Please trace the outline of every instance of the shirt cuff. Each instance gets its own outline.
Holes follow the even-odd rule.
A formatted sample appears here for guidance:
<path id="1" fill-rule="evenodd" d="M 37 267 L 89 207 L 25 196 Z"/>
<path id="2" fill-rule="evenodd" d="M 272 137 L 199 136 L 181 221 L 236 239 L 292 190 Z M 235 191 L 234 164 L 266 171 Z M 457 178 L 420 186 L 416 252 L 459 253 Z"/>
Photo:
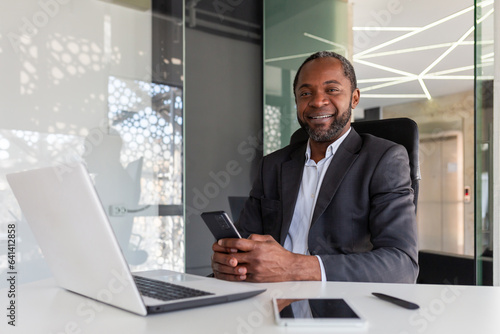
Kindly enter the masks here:
<path id="1" fill-rule="evenodd" d="M 326 276 L 326 274 L 324 266 L 322 260 L 320 256 L 316 255 L 316 256 L 318 259 L 320 265 L 321 273 L 321 280 L 322 282 L 326 282 L 327 281 Z"/>

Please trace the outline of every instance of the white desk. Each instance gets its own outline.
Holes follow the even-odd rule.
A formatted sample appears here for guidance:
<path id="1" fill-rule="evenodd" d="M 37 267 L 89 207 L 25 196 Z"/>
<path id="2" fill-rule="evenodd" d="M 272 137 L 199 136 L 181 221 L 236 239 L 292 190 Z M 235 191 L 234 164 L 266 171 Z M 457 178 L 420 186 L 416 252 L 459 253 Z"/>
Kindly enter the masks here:
<path id="1" fill-rule="evenodd" d="M 268 289 L 264 294 L 242 301 L 144 317 L 138 316 L 88 299 L 56 287 L 52 279 L 39 282 L 17 286 L 18 296 L 16 318 L 16 327 L 7 326 L 6 308 L 7 290 L 0 290 L 0 301 L 2 312 L 0 323 L 0 333 L 52 334 L 69 333 L 106 333 L 111 334 L 170 333 L 196 333 L 239 334 L 268 333 L 339 333 L 339 331 L 320 329 L 303 329 L 278 327 L 274 323 L 271 301 L 272 296 L 297 297 L 342 297 L 349 301 L 369 322 L 369 328 L 355 333 L 400 334 L 427 333 L 448 334 L 477 334 L 500 333 L 500 287 L 385 284 L 330 282 L 323 284 L 319 282 L 291 282 L 259 285 Z M 407 299 L 420 304 L 420 309 L 415 311 L 407 310 L 371 296 L 371 292 L 381 292 Z"/>

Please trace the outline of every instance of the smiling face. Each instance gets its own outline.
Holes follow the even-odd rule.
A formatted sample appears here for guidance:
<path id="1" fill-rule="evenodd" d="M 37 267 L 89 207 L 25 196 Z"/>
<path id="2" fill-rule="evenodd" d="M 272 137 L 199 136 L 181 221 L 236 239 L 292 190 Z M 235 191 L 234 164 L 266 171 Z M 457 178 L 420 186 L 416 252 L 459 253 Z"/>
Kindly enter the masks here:
<path id="1" fill-rule="evenodd" d="M 297 111 L 297 117 L 300 125 L 306 130 L 313 141 L 331 143 L 343 135 L 350 128 L 351 109 L 356 107 L 359 101 L 359 89 L 352 90 L 350 81 L 344 74 L 341 62 L 337 58 L 328 57 L 315 59 L 303 65 L 298 77 L 295 92 Z"/>

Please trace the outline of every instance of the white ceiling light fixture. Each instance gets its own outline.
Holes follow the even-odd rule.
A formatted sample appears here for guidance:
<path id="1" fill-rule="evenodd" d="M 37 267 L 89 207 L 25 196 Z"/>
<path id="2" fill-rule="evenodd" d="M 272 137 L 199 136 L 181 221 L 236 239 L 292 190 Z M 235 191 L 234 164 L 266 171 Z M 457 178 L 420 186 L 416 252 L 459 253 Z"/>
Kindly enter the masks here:
<path id="1" fill-rule="evenodd" d="M 428 100 L 432 99 L 432 98 L 424 82 L 423 81 L 422 77 L 419 74 L 418 81 L 421 87 L 424 92 L 425 95 Z"/>
<path id="2" fill-rule="evenodd" d="M 345 57 L 348 57 L 348 51 L 346 46 L 334 42 L 312 34 L 305 32 L 304 35 L 305 36 L 331 45 L 335 46 L 343 51 Z"/>
<path id="3" fill-rule="evenodd" d="M 373 26 L 375 27 L 353 27 L 352 30 L 355 31 L 403 31 L 414 31 L 420 29 L 420 27 L 379 27 Z"/>
<path id="4" fill-rule="evenodd" d="M 353 60 L 358 63 L 363 64 L 368 66 L 386 71 L 393 73 L 400 74 L 404 76 L 416 76 L 416 74 L 411 73 L 393 68 L 386 66 L 381 65 L 366 61 L 357 59 Z"/>
<path id="5" fill-rule="evenodd" d="M 473 53 L 474 41 L 470 40 L 475 28 L 470 26 L 457 40 L 443 41 L 448 35 L 446 31 L 450 31 L 449 37 L 463 28 L 464 19 L 451 21 L 467 15 L 473 17 L 474 6 L 468 6 L 464 9 L 458 10 L 451 14 L 420 27 L 401 26 L 389 27 L 366 27 L 356 26 L 353 30 L 355 34 L 367 31 L 376 31 L 381 33 L 371 38 L 372 46 L 355 53 L 353 57 L 353 63 L 364 66 L 357 67 L 358 76 L 363 79 L 358 80 L 363 98 L 378 99 L 432 99 L 433 90 L 438 96 L 450 86 L 468 87 L 458 82 L 474 81 L 474 65 L 470 65 Z M 370 14 L 379 11 L 383 7 L 366 8 L 364 3 L 357 8 L 362 9 L 364 14 L 360 15 L 360 22 Z M 492 53 L 481 56 L 482 64 L 477 66 L 491 66 Z M 491 9 L 476 21 L 481 23 L 493 14 L 493 9 Z M 418 46 L 397 49 L 398 42 L 406 47 L 414 38 Z M 490 0 L 481 2 L 476 6 L 484 8 L 491 5 L 495 2 Z M 397 37 L 386 40 L 388 32 L 394 36 L 394 32 L 408 32 Z M 425 80 L 441 80 L 449 83 L 441 85 L 431 84 Z M 415 6 L 406 12 L 410 15 L 415 16 Z M 409 72 L 420 67 L 424 69 L 417 74 Z M 490 45 L 493 41 L 481 41 L 482 46 Z M 402 15 L 396 18 L 400 23 L 405 21 Z M 382 101 L 380 105 L 389 105 L 390 101 Z M 469 59 L 464 63 L 460 64 L 459 59 Z M 388 76 L 383 76 L 384 71 L 393 74 Z M 422 41 L 428 40 L 428 45 L 422 45 Z M 432 55 L 440 49 L 445 49 L 440 53 Z M 377 39 L 382 41 L 374 45 Z M 464 58 L 459 55 L 468 55 Z M 423 94 L 418 94 L 419 89 Z M 459 26 L 454 22 L 460 22 Z M 364 105 L 360 107 L 371 107 Z"/>
<path id="6" fill-rule="evenodd" d="M 471 6 L 454 14 L 448 16 L 444 18 L 437 21 L 431 23 L 425 26 L 411 32 L 388 41 L 371 48 L 358 53 L 355 57 L 359 57 L 365 54 L 367 54 L 385 47 L 401 41 L 432 28 L 467 13 L 473 10 L 475 6 Z"/>
<path id="7" fill-rule="evenodd" d="M 362 90 L 363 94 L 364 92 L 378 89 L 392 86 L 416 80 L 418 80 L 418 77 L 416 76 L 414 77 L 412 77 L 400 78 L 396 80 L 389 81 L 383 84 L 376 85 L 368 87 L 363 88 Z"/>
<path id="8" fill-rule="evenodd" d="M 426 94 L 362 94 L 363 99 L 364 98 L 376 98 L 383 99 L 387 98 L 394 99 L 409 99 L 418 98 L 418 99 L 422 98 L 426 98 Z"/>
<path id="9" fill-rule="evenodd" d="M 359 56 L 360 55 L 355 55 L 356 59 L 366 59 L 380 57 L 395 55 L 407 53 L 411 53 L 420 51 L 424 51 L 436 49 L 450 47 L 455 43 L 451 42 L 449 43 L 444 43 L 419 47 L 410 48 L 390 51 L 377 53 L 367 54 Z M 458 45 L 464 46 L 469 45 L 474 45 L 474 41 L 464 41 Z"/>

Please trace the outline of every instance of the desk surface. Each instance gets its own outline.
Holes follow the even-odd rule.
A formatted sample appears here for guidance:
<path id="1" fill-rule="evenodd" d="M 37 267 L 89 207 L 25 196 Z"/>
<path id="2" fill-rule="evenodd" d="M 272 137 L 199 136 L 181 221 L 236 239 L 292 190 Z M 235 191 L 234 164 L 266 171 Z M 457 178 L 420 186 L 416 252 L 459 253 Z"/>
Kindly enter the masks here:
<path id="1" fill-rule="evenodd" d="M 0 301 L 2 312 L 0 327 L 0 333 L 38 333 L 49 334 L 72 333 L 118 333 L 122 334 L 185 333 L 249 334 L 254 333 L 337 333 L 342 332 L 315 328 L 300 329 L 275 326 L 271 303 L 272 297 L 337 297 L 344 298 L 354 306 L 360 314 L 369 321 L 368 329 L 354 331 L 358 333 L 399 334 L 425 333 L 484 334 L 500 332 L 500 287 L 387 284 L 372 283 L 320 282 L 290 282 L 258 285 L 268 289 L 265 293 L 249 299 L 235 302 L 143 317 L 96 302 L 57 287 L 52 279 L 18 286 L 18 294 L 16 314 L 16 327 L 9 326 L 6 309 L 7 289 L 0 290 Z M 382 292 L 412 301 L 421 305 L 419 310 L 407 310 L 373 297 L 371 292 Z"/>

